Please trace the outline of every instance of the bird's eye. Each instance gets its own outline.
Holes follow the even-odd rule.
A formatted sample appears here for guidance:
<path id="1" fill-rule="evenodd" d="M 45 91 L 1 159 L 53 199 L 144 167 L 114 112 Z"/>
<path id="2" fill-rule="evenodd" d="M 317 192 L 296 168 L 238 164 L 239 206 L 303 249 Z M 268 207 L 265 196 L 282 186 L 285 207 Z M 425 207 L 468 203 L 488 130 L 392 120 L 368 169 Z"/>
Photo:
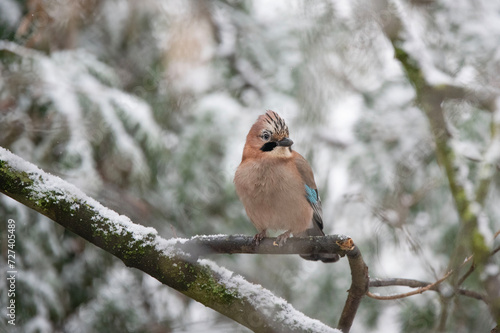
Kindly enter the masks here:
<path id="1" fill-rule="evenodd" d="M 264 132 L 261 137 L 262 137 L 263 140 L 268 141 L 271 137 L 270 133 L 266 132 Z"/>

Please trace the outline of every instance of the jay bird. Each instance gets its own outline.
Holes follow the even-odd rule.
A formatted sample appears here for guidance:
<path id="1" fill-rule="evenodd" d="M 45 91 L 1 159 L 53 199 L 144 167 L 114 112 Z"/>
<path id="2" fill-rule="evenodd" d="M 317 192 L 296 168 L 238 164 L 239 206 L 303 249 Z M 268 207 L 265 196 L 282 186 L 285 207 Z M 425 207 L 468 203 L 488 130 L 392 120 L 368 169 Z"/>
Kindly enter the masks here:
<path id="1" fill-rule="evenodd" d="M 298 237 L 305 236 L 324 236 L 321 203 L 311 167 L 305 158 L 291 148 L 293 142 L 289 137 L 289 130 L 285 122 L 276 112 L 268 110 L 264 115 L 260 115 L 251 128 L 247 136 L 243 152 L 242 160 L 236 171 L 234 179 L 236 191 L 245 208 L 248 216 L 258 231 L 254 238 L 257 246 L 266 235 L 267 230 L 287 230 L 276 238 L 279 246 L 283 245 L 291 234 Z M 314 254 L 310 255 L 300 255 L 306 260 L 320 260 L 324 262 L 334 262 L 339 260 L 339 256 L 335 254 Z"/>

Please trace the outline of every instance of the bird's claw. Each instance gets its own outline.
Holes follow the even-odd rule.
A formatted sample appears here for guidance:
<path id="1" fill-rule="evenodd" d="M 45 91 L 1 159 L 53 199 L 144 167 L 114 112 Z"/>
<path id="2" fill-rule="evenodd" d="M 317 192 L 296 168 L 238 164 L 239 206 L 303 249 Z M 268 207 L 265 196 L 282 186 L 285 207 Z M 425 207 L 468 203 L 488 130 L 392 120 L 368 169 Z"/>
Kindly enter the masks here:
<path id="1" fill-rule="evenodd" d="M 292 232 L 288 231 L 284 233 L 280 235 L 279 235 L 273 243 L 274 247 L 275 246 L 281 247 L 284 246 L 291 233 Z"/>
<path id="2" fill-rule="evenodd" d="M 258 246 L 260 244 L 261 240 L 265 238 L 266 236 L 266 230 L 264 230 L 259 233 L 256 234 L 253 238 L 253 242 Z"/>

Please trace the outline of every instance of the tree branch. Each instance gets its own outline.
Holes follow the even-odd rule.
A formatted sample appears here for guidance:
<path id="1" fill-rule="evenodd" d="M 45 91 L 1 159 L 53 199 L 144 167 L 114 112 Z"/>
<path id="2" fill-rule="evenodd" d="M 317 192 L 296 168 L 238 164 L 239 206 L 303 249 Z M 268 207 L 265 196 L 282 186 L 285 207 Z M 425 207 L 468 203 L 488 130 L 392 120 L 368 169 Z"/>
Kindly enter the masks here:
<path id="1" fill-rule="evenodd" d="M 351 286 L 348 292 L 348 296 L 341 316 L 339 320 L 338 328 L 341 329 L 343 333 L 348 333 L 352 325 L 358 306 L 368 290 L 369 277 L 368 274 L 368 268 L 364 262 L 361 253 L 358 248 L 353 246 L 353 250 L 347 253 L 348 258 L 351 271 L 352 281 Z"/>
<path id="2" fill-rule="evenodd" d="M 367 292 L 368 297 L 380 300 L 394 300 L 422 293 L 428 290 L 432 290 L 439 293 L 439 284 L 445 280 L 455 272 L 453 270 L 447 273 L 443 278 L 433 283 L 410 279 L 399 278 L 385 279 L 384 280 L 378 279 L 370 279 L 369 283 L 369 287 L 403 286 L 415 288 L 419 288 L 418 290 L 406 293 L 386 296 L 382 296 Z M 458 281 L 455 291 L 457 294 L 466 296 L 487 302 L 487 298 L 485 295 L 472 291 L 466 289 L 458 288 L 472 273 L 477 268 L 473 260 L 472 263 L 468 270 Z M 473 259 L 472 254 L 461 264 L 459 269 Z M 490 252 L 492 257 L 500 248 L 500 247 Z M 456 272 L 459 272 L 458 268 Z"/>
<path id="3" fill-rule="evenodd" d="M 190 241 L 177 239 L 165 240 L 153 229 L 132 223 L 128 218 L 104 207 L 72 185 L 39 169 L 6 150 L 0 147 L 0 192 L 41 213 L 64 227 L 122 260 L 129 267 L 137 268 L 191 298 L 221 313 L 256 332 L 340 332 L 304 315 L 282 299 L 275 296 L 268 290 L 248 282 L 242 278 L 208 260 L 196 258 L 205 250 L 213 249 L 212 253 L 216 253 L 217 244 L 222 245 L 224 237 L 232 241 L 242 243 L 241 253 L 245 246 L 252 251 L 252 246 L 248 246 L 251 237 L 236 236 L 219 236 L 211 238 L 196 237 Z M 337 253 L 350 255 L 350 250 L 339 248 L 349 238 L 341 236 L 331 236 L 325 240 L 313 239 L 311 245 L 321 251 L 333 251 Z M 303 253 L 312 246 L 300 243 L 309 243 L 308 239 L 289 240 L 289 244 L 282 248 L 271 247 L 266 244 L 273 241 L 265 239 L 262 251 L 275 252 L 281 251 Z M 327 245 L 330 240 L 341 242 Z M 254 253 L 261 251 L 253 247 Z M 352 253 L 358 253 L 355 247 Z"/>
<path id="4" fill-rule="evenodd" d="M 307 237 L 295 237 L 289 238 L 283 246 L 279 247 L 275 243 L 276 238 L 270 237 L 264 238 L 257 247 L 252 236 L 238 235 L 209 235 L 207 236 L 195 236 L 188 240 L 183 239 L 179 240 L 177 247 L 183 251 L 189 253 L 194 256 L 204 256 L 210 254 L 276 254 L 319 254 L 336 253 L 344 257 L 352 248 L 352 239 L 343 235 L 313 236 Z"/>
<path id="5" fill-rule="evenodd" d="M 403 286 L 414 288 L 420 288 L 422 289 L 430 286 L 430 288 L 420 291 L 422 292 L 414 291 L 411 295 L 406 294 L 402 294 L 387 296 L 382 296 L 376 295 L 372 293 L 368 294 L 369 297 L 382 300 L 395 299 L 406 297 L 421 293 L 427 290 L 435 291 L 439 293 L 439 285 L 434 285 L 430 282 L 410 279 L 398 278 L 391 279 L 371 279 L 369 285 L 371 287 Z M 480 300 L 485 301 L 485 297 L 481 294 L 476 292 L 465 289 L 460 288 L 455 291 L 461 295 L 473 298 Z M 406 295 L 401 297 L 389 298 L 388 297 L 400 296 L 402 295 Z"/>
<path id="6" fill-rule="evenodd" d="M 449 271 L 444 277 L 435 282 L 425 286 L 413 291 L 407 293 L 385 296 L 381 296 L 370 293 L 372 292 L 367 292 L 367 295 L 371 298 L 377 299 L 380 300 L 394 300 L 403 298 L 418 294 L 420 294 L 432 288 L 436 288 L 439 284 L 446 280 L 452 273 L 452 271 Z"/>
<path id="7" fill-rule="evenodd" d="M 342 256 L 347 255 L 351 271 L 352 282 L 344 308 L 339 321 L 338 328 L 345 333 L 349 332 L 361 301 L 366 294 L 369 280 L 368 273 L 368 268 L 364 262 L 361 253 L 349 237 L 341 235 L 318 236 L 303 238 L 290 238 L 282 248 L 275 245 L 275 238 L 266 238 L 262 240 L 259 246 L 256 246 L 252 237 L 241 235 L 219 235 L 217 236 L 198 236 L 194 237 L 189 240 L 183 240 L 177 245 L 179 249 L 195 255 L 249 253 L 253 254 L 257 253 L 262 254 L 299 254 L 322 253 L 336 253 Z"/>

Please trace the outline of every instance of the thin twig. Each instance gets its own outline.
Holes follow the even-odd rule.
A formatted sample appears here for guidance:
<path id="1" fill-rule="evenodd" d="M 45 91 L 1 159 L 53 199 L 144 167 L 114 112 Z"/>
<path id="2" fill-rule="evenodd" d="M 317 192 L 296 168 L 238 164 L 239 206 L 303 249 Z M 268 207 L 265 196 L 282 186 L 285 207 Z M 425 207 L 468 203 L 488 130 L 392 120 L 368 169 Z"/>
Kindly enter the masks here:
<path id="1" fill-rule="evenodd" d="M 478 300 L 484 301 L 486 304 L 486 298 L 484 295 L 477 292 L 465 289 L 460 288 L 455 291 L 460 295 L 461 295 L 477 299 Z"/>
<path id="2" fill-rule="evenodd" d="M 393 295 L 383 296 L 376 295 L 368 291 L 367 294 L 368 297 L 379 300 L 394 300 L 404 298 L 415 295 L 420 294 L 435 287 L 447 279 L 453 272 L 454 271 L 449 271 L 444 277 L 433 283 L 426 286 L 410 292 L 406 293 Z"/>
<path id="3" fill-rule="evenodd" d="M 472 273 L 475 269 L 475 264 L 473 261 L 467 272 L 458 280 L 457 285 L 458 286 L 460 286 Z"/>
<path id="4" fill-rule="evenodd" d="M 419 294 L 429 290 L 433 290 L 437 291 L 437 286 L 453 274 L 454 270 L 450 270 L 444 277 L 433 283 L 428 284 L 416 290 L 407 293 L 399 294 L 384 296 L 376 295 L 368 291 L 367 292 L 368 297 L 380 300 L 392 300 L 399 299 Z M 405 285 L 412 287 L 417 287 L 420 282 L 416 280 L 400 279 L 394 279 L 393 282 L 402 283 L 398 285 Z M 470 261 L 474 257 L 471 255 L 459 266 L 461 267 Z M 370 286 L 378 287 L 379 286 L 385 286 L 374 282 L 373 285 L 370 281 Z M 392 284 L 397 285 L 399 284 Z"/>
<path id="5" fill-rule="evenodd" d="M 494 234 L 494 239 L 500 235 L 500 230 L 498 231 Z"/>
<path id="6" fill-rule="evenodd" d="M 431 284 L 431 282 L 421 281 L 412 279 L 400 278 L 391 278 L 389 279 L 374 279 L 370 280 L 369 286 L 372 287 L 376 287 L 399 286 L 405 286 L 414 288 L 418 288 L 425 287 L 430 284 Z"/>
<path id="7" fill-rule="evenodd" d="M 400 278 L 393 278 L 389 279 L 379 280 L 381 279 L 370 280 L 369 286 L 372 287 L 402 286 L 414 288 L 422 288 L 432 284 L 431 282 L 426 281 L 422 281 L 410 279 Z M 464 289 L 460 288 L 456 290 L 457 295 L 458 294 L 469 297 L 484 301 L 485 299 L 483 295 L 477 292 Z M 430 290 L 435 291 L 439 293 L 440 291 L 437 285 L 429 289 Z"/>
<path id="8" fill-rule="evenodd" d="M 472 274 L 476 267 L 475 262 L 473 261 L 471 266 L 470 266 L 468 271 L 460 278 L 457 284 L 458 286 L 460 285 Z M 495 255 L 496 253 L 500 251 L 500 246 L 499 246 L 493 250 L 490 255 L 491 256 Z M 500 232 L 499 230 L 495 235 L 494 238 L 496 238 Z M 472 255 L 469 259 L 473 257 Z"/>

